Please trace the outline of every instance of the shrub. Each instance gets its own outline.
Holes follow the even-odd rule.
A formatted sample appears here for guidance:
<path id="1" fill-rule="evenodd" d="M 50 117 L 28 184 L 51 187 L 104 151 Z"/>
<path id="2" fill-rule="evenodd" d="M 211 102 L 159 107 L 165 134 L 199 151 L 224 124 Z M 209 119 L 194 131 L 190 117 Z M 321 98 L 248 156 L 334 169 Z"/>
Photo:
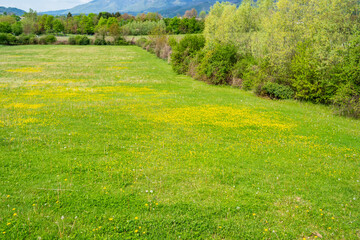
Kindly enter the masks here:
<path id="1" fill-rule="evenodd" d="M 89 45 L 90 43 L 90 39 L 86 36 L 78 35 L 74 37 L 70 37 L 68 41 L 69 44 L 72 45 Z"/>
<path id="2" fill-rule="evenodd" d="M 46 36 L 42 36 L 39 41 L 40 44 L 51 44 L 56 42 L 57 40 L 55 36 L 53 35 L 44 35 Z"/>
<path id="3" fill-rule="evenodd" d="M 257 66 L 257 62 L 252 55 L 247 55 L 240 57 L 240 58 L 234 66 L 232 71 L 233 81 L 230 85 L 235 85 L 242 88 L 246 90 L 248 90 L 252 89 L 254 85 L 256 80 L 256 76 L 258 76 L 259 72 L 259 67 Z"/>
<path id="4" fill-rule="evenodd" d="M 107 45 L 107 42 L 103 39 L 97 38 L 96 40 L 95 38 L 94 45 Z"/>
<path id="5" fill-rule="evenodd" d="M 87 36 L 83 36 L 79 35 L 81 36 L 76 36 L 75 38 L 77 46 L 78 45 L 88 45 L 90 44 L 90 40 Z"/>
<path id="6" fill-rule="evenodd" d="M 198 35 L 187 35 L 178 43 L 173 39 L 169 41 L 171 48 L 172 46 L 171 63 L 172 67 L 174 71 L 180 74 L 183 73 L 187 73 L 189 70 L 189 66 L 191 61 L 200 50 L 204 48 L 205 44 L 205 39 L 202 35 L 196 36 Z"/>
<path id="7" fill-rule="evenodd" d="M 37 39 L 36 35 L 32 34 L 29 35 L 23 34 L 19 36 L 18 39 L 19 44 L 27 45 L 30 44 L 38 44 L 38 37 Z"/>
<path id="8" fill-rule="evenodd" d="M 76 41 L 75 37 L 69 37 L 68 42 L 70 45 L 76 45 Z"/>
<path id="9" fill-rule="evenodd" d="M 121 46 L 128 45 L 129 45 L 127 41 L 123 38 L 118 38 L 118 39 L 114 41 L 114 45 L 118 45 L 120 46 L 123 45 Z"/>
<path id="10" fill-rule="evenodd" d="M 9 33 L 0 33 L 0 44 L 3 45 L 13 45 L 17 44 L 17 40 L 15 36 Z"/>
<path id="11" fill-rule="evenodd" d="M 206 50 L 202 63 L 198 66 L 198 71 L 202 79 L 212 84 L 227 84 L 230 79 L 232 69 L 237 60 L 237 55 L 236 48 L 232 45 L 226 45 L 216 44 L 213 49 Z"/>
<path id="12" fill-rule="evenodd" d="M 294 91 L 288 86 L 281 85 L 273 82 L 266 82 L 262 87 L 262 93 L 274 99 L 289 99 L 293 97 L 294 95 Z"/>
<path id="13" fill-rule="evenodd" d="M 360 118 L 360 86 L 355 86 L 351 84 L 347 84 L 338 89 L 338 90 L 336 94 L 332 99 L 332 101 L 336 109 L 336 112 L 341 115 L 357 118 Z"/>
<path id="14" fill-rule="evenodd" d="M 138 40 L 136 40 L 135 44 L 140 47 L 144 48 L 146 43 L 148 42 L 147 38 L 143 37 L 139 38 Z"/>

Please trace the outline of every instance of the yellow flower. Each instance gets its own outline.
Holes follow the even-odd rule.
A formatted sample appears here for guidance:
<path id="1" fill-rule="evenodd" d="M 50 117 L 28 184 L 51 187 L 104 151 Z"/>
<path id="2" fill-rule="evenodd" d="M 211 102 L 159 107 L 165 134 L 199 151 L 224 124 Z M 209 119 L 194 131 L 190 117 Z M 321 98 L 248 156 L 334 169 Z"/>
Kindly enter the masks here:
<path id="1" fill-rule="evenodd" d="M 331 219 L 335 219 L 333 216 Z"/>
<path id="2" fill-rule="evenodd" d="M 9 196 L 11 195 L 7 195 L 7 198 L 11 197 Z"/>
<path id="3" fill-rule="evenodd" d="M 106 188 L 107 187 L 103 187 L 104 191 Z"/>
<path id="4" fill-rule="evenodd" d="M 31 205 L 34 206 L 36 206 L 36 204 Z"/>
<path id="5" fill-rule="evenodd" d="M 145 204 L 146 208 L 148 205 L 149 204 Z"/>
<path id="6" fill-rule="evenodd" d="M 112 221 L 113 219 L 114 218 L 109 218 L 109 221 Z"/>
<path id="7" fill-rule="evenodd" d="M 219 230 L 220 229 L 223 227 L 219 226 Z"/>
<path id="8" fill-rule="evenodd" d="M 4 234 L 7 232 L 4 232 L 6 231 L 2 232 Z"/>
<path id="9" fill-rule="evenodd" d="M 139 226 L 139 229 L 141 229 L 141 226 Z"/>
<path id="10" fill-rule="evenodd" d="M 8 224 L 7 222 L 7 225 L 11 225 L 10 221 Z"/>
<path id="11" fill-rule="evenodd" d="M 13 216 L 17 216 L 17 213 L 14 213 Z"/>
<path id="12" fill-rule="evenodd" d="M 158 205 L 158 203 L 155 204 Z"/>
<path id="13" fill-rule="evenodd" d="M 322 211 L 322 209 L 319 210 Z"/>
<path id="14" fill-rule="evenodd" d="M 14 211 L 17 209 L 15 208 L 11 209 Z"/>
<path id="15" fill-rule="evenodd" d="M 136 229 L 135 232 L 136 233 L 139 231 Z"/>
<path id="16" fill-rule="evenodd" d="M 257 214 L 253 213 L 253 217 L 254 216 Z"/>
<path id="17" fill-rule="evenodd" d="M 69 179 L 64 179 L 64 181 L 67 181 Z"/>
<path id="18" fill-rule="evenodd" d="M 267 230 L 269 229 L 265 229 L 265 232 L 269 231 Z"/>
<path id="19" fill-rule="evenodd" d="M 135 217 L 135 220 L 138 220 L 138 217 Z"/>
<path id="20" fill-rule="evenodd" d="M 331 230 L 331 227 L 328 227 L 329 230 Z"/>
<path id="21" fill-rule="evenodd" d="M 143 232 L 144 235 L 146 232 Z"/>

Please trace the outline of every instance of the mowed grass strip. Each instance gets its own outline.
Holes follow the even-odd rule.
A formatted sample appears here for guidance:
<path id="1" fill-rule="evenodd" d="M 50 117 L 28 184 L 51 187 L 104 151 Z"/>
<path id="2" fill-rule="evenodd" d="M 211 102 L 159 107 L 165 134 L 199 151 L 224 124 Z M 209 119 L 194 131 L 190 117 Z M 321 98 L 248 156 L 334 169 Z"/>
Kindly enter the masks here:
<path id="1" fill-rule="evenodd" d="M 360 121 L 334 116 L 329 108 L 295 101 L 274 101 L 258 98 L 247 92 L 229 87 L 211 86 L 174 73 L 168 64 L 137 47 L 57 46 L 21 46 L 17 47 L 1 47 L 0 88 L 0 238 L 7 239 L 169 239 L 354 239 L 360 238 Z"/>

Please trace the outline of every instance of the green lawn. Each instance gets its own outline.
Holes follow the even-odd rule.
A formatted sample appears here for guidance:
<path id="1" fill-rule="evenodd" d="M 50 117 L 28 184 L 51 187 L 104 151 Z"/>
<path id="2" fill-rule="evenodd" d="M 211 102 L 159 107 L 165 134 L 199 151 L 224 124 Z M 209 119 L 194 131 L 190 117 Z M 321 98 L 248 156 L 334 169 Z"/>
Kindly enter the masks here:
<path id="1" fill-rule="evenodd" d="M 292 101 L 273 101 L 256 97 L 251 93 L 228 87 L 212 86 L 174 73 L 167 63 L 137 47 L 95 46 L 28 46 L 0 47 L 1 58 L 0 78 L 0 239 L 121 239 L 313 239 L 322 237 L 326 239 L 360 239 L 360 121 L 335 116 L 328 107 Z"/>

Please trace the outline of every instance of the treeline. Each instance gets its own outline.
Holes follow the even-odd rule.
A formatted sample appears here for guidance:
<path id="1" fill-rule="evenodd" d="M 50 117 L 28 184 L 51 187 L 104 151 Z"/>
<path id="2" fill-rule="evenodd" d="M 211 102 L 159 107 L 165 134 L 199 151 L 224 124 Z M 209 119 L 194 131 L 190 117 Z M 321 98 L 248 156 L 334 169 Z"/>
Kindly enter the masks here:
<path id="1" fill-rule="evenodd" d="M 359 16 L 360 4 L 358 0 L 303 0 L 299 1 L 285 0 L 259 0 L 255 2 L 251 0 L 244 0 L 242 4 L 238 7 L 229 3 L 218 3 L 213 6 L 205 22 L 204 36 L 186 36 L 179 42 L 170 39 L 168 43 L 172 48 L 171 63 L 175 71 L 179 73 L 184 73 L 212 84 L 229 84 L 253 91 L 259 95 L 277 99 L 294 99 L 334 105 L 340 114 L 356 117 L 360 117 L 360 20 Z M 145 42 L 148 46 L 152 45 Z"/>
<path id="2" fill-rule="evenodd" d="M 202 18 L 197 18 L 197 13 L 195 9 L 188 11 L 183 18 L 164 18 L 158 13 L 145 13 L 135 16 L 125 13 L 124 14 L 103 12 L 98 14 L 78 15 L 74 16 L 70 13 L 66 16 L 39 15 L 31 9 L 29 12 L 24 14 L 22 18 L 15 16 L 10 16 L 4 15 L 0 16 L 0 33 L 9 33 L 18 36 L 22 34 L 37 34 L 35 35 L 52 34 L 58 35 L 67 34 L 85 34 L 89 35 L 98 34 L 103 35 L 104 32 L 117 31 L 122 35 L 149 35 L 154 28 L 160 28 L 167 33 L 172 34 L 179 34 L 198 33 L 203 31 L 204 27 L 204 18 L 206 14 L 201 13 Z"/>

